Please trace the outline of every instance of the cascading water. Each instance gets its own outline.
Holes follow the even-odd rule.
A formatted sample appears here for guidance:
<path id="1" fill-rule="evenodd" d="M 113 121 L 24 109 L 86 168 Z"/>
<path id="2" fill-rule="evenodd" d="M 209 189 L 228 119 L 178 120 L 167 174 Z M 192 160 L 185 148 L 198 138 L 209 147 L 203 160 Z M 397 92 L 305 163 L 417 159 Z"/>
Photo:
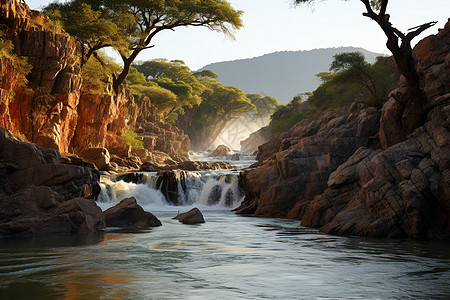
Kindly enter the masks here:
<path id="1" fill-rule="evenodd" d="M 134 176 L 127 176 L 134 178 L 119 177 L 103 178 L 100 184 L 102 188 L 101 192 L 97 198 L 97 202 L 103 210 L 108 208 L 116 204 L 127 197 L 135 197 L 138 203 L 146 210 L 163 210 L 172 209 L 176 206 L 184 206 L 199 205 L 216 209 L 231 209 L 237 207 L 243 198 L 243 193 L 239 187 L 238 178 L 238 171 L 222 170 L 216 170 L 214 171 L 205 171 L 193 172 L 181 171 L 183 175 L 181 180 L 177 180 L 176 186 L 170 198 L 175 194 L 176 201 L 175 202 L 161 191 L 161 187 L 157 184 L 160 177 L 156 172 L 138 173 Z"/>
<path id="2" fill-rule="evenodd" d="M 176 170 L 172 171 L 165 171 L 160 173 L 154 172 L 131 173 L 115 177 L 102 177 L 100 185 L 102 189 L 97 198 L 98 205 L 104 210 L 115 205 L 125 198 L 135 197 L 138 203 L 147 211 L 158 211 L 171 210 L 178 206 L 200 206 L 204 209 L 234 209 L 243 201 L 244 194 L 239 185 L 239 169 L 247 167 L 255 162 L 255 156 L 237 151 L 233 153 L 240 160 L 231 160 L 226 157 L 214 158 L 210 156 L 211 150 L 200 153 L 190 153 L 192 160 L 210 162 L 225 161 L 233 166 L 234 170 L 224 170 L 202 171 L 193 172 Z"/>

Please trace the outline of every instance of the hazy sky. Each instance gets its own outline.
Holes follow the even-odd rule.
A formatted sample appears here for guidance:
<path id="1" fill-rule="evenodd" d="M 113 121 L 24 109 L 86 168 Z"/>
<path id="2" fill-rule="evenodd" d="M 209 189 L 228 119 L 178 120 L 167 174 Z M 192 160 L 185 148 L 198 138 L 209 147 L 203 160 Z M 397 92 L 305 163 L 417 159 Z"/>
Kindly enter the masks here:
<path id="1" fill-rule="evenodd" d="M 214 62 L 254 57 L 273 52 L 288 50 L 307 50 L 330 47 L 349 46 L 361 47 L 374 52 L 390 54 L 385 45 L 386 39 L 381 30 L 374 21 L 362 16 L 365 8 L 360 1 L 352 0 L 348 2 L 335 0 L 319 1 L 313 6 L 307 6 L 293 7 L 291 0 L 229 0 L 233 7 L 244 11 L 243 21 L 244 28 L 235 33 L 236 39 L 232 40 L 220 33 L 210 31 L 203 28 L 180 28 L 175 31 L 159 33 L 153 40 L 154 48 L 146 50 L 138 56 L 138 60 L 144 60 L 156 58 L 182 59 L 193 71 Z M 450 16 L 450 0 L 390 0 L 387 10 L 391 17 L 391 21 L 396 27 L 404 32 L 409 28 L 431 21 L 439 21 L 436 25 L 414 40 L 416 42 L 425 36 L 436 33 L 438 29 L 443 27 Z M 40 0 L 25 0 L 32 9 L 38 9 L 52 1 Z"/>

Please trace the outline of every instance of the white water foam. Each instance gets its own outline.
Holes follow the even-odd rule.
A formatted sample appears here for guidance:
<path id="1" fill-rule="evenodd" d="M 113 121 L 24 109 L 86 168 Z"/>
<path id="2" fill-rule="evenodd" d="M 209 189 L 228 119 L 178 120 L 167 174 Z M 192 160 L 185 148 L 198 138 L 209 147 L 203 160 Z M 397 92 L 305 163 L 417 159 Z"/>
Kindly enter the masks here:
<path id="1" fill-rule="evenodd" d="M 131 197 L 135 197 L 138 203 L 147 211 L 162 211 L 180 209 L 185 210 L 190 207 L 196 206 L 205 209 L 232 209 L 238 206 L 243 199 L 242 193 L 239 189 L 238 178 L 238 172 L 227 170 L 216 170 L 214 171 L 186 172 L 185 182 L 186 190 L 183 189 L 181 182 L 178 182 L 178 201 L 183 206 L 174 206 L 169 204 L 161 191 L 157 189 L 156 184 L 158 177 L 155 172 L 149 173 L 143 173 L 143 177 L 138 183 L 126 182 L 122 180 L 116 181 L 112 178 L 106 177 L 102 178 L 100 185 L 102 189 L 97 198 L 98 205 L 104 210 L 115 205 L 125 198 Z"/>

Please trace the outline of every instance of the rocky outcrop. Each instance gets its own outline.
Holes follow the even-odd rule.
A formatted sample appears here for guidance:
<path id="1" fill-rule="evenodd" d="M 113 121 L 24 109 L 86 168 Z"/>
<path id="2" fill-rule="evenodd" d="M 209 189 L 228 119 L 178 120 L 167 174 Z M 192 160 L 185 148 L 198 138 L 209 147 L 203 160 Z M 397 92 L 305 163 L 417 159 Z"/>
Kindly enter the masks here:
<path id="1" fill-rule="evenodd" d="M 179 162 L 188 160 L 188 152 L 190 148 L 190 141 L 188 136 L 181 130 L 177 127 L 167 123 L 162 122 L 158 115 L 154 115 L 147 118 L 140 127 L 140 131 L 139 135 L 142 139 L 144 144 L 144 149 L 151 153 L 156 153 L 160 152 L 165 153 L 171 157 L 174 160 Z M 144 161 L 151 161 L 152 157 L 140 157 Z"/>
<path id="2" fill-rule="evenodd" d="M 25 236 L 54 233 L 65 233 L 95 231 L 104 226 L 104 220 L 100 210 L 93 200 L 82 198 L 92 198 L 100 192 L 98 172 L 93 169 L 83 166 L 65 164 L 61 163 L 61 156 L 57 150 L 42 148 L 34 144 L 22 142 L 5 129 L 0 127 L 0 237 L 13 236 Z"/>
<path id="3" fill-rule="evenodd" d="M 268 138 L 264 134 L 262 129 L 259 130 L 250 134 L 250 136 L 246 139 L 240 142 L 241 150 L 241 151 L 252 154 L 253 153 L 257 151 L 259 146 L 267 142 L 268 142 Z"/>
<path id="4" fill-rule="evenodd" d="M 178 161 L 186 160 L 189 147 L 189 138 L 177 128 L 160 121 L 155 110 L 135 101 L 134 97 L 126 86 L 121 86 L 119 93 L 90 94 L 83 87 L 83 81 L 76 41 L 62 30 L 55 32 L 49 29 L 49 19 L 38 11 L 31 11 L 27 5 L 17 0 L 0 0 L 0 23 L 8 26 L 8 37 L 14 42 L 14 54 L 27 60 L 32 67 L 31 73 L 27 77 L 29 82 L 26 87 L 15 85 L 16 79 L 14 64 L 5 57 L 0 57 L 0 114 L 1 118 L 0 125 L 26 137 L 30 141 L 47 148 L 58 149 L 61 153 L 72 152 L 80 152 L 87 148 L 98 147 L 107 148 L 111 153 L 127 159 L 130 153 L 130 149 L 119 135 L 126 128 L 138 128 L 145 123 L 144 128 L 152 128 L 145 132 L 149 137 L 143 137 L 149 151 L 163 151 Z"/>
<path id="5" fill-rule="evenodd" d="M 186 172 L 181 170 L 172 170 L 170 171 L 162 171 L 157 173 L 158 178 L 156 186 L 162 193 L 169 204 L 178 206 L 179 205 L 184 205 L 185 194 L 187 190 L 186 183 Z"/>
<path id="6" fill-rule="evenodd" d="M 376 112 L 369 109 L 355 110 L 355 106 L 350 111 L 350 116 L 322 116 L 319 121 L 298 124 L 288 131 L 272 137 L 270 142 L 259 147 L 258 157 L 259 161 L 252 169 L 244 171 L 240 179 L 246 191 L 246 198 L 238 213 L 277 216 L 286 216 L 300 219 L 303 226 L 319 227 L 324 233 L 386 237 L 404 237 L 450 240 L 450 76 L 450 21 L 439 34 L 425 39 L 417 44 L 413 52 L 419 60 L 418 68 L 424 88 L 430 99 L 429 105 L 424 110 L 429 112 L 423 126 L 418 128 L 405 139 L 396 122 L 399 110 L 397 100 L 406 97 L 404 83 L 391 93 L 391 97 L 385 104 L 379 114 L 381 120 L 377 123 Z M 378 127 L 378 123 L 380 128 L 376 140 L 371 136 Z M 403 115 L 402 123 L 408 121 L 407 115 Z"/>
<path id="7" fill-rule="evenodd" d="M 241 183 L 244 188 L 246 197 L 237 213 L 254 214 L 258 215 L 286 217 L 291 209 L 300 201 L 309 202 L 326 188 L 326 183 L 330 174 L 349 158 L 359 147 L 367 145 L 371 142 L 371 137 L 377 133 L 377 110 L 373 108 L 364 108 L 356 104 L 351 107 L 349 116 L 329 111 L 318 120 L 307 124 L 299 123 L 287 132 L 273 136 L 269 142 L 259 147 L 259 165 L 255 168 L 242 171 L 240 178 Z"/>
<path id="8" fill-rule="evenodd" d="M 78 115 L 77 110 L 82 80 L 78 57 L 76 53 L 76 41 L 64 33 L 58 34 L 44 29 L 35 31 L 21 31 L 17 36 L 15 46 L 15 52 L 20 56 L 27 58 L 28 63 L 32 66 L 32 71 L 27 77 L 29 81 L 28 86 L 15 89 L 15 96 L 9 107 L 11 119 L 15 126 L 15 130 L 23 134 L 31 141 L 35 142 L 44 147 L 56 149 L 62 152 L 68 152 L 76 128 Z"/>
<path id="9" fill-rule="evenodd" d="M 405 97 L 405 89 L 402 85 L 390 94 L 394 95 L 382 108 L 379 134 L 383 150 L 359 149 L 347 162 L 342 165 L 330 176 L 325 192 L 313 200 L 310 205 L 298 209 L 298 217 L 302 219 L 302 225 L 320 227 L 323 232 L 338 234 L 422 238 L 450 240 L 450 82 L 450 22 L 436 35 L 430 36 L 418 43 L 414 49 L 414 54 L 419 60 L 418 69 L 421 74 L 422 84 L 430 99 L 430 109 L 425 124 L 413 132 L 406 141 L 398 143 L 398 132 L 393 119 L 398 109 L 396 98 Z"/>
<path id="10" fill-rule="evenodd" d="M 108 168 L 110 163 L 110 155 L 107 149 L 103 148 L 88 148 L 86 149 L 80 153 L 80 156 L 85 160 L 89 162 L 92 162 L 99 170 L 103 170 Z"/>
<path id="11" fill-rule="evenodd" d="M 13 95 L 13 91 L 17 80 L 14 63 L 12 59 L 2 56 L 0 59 L 0 126 L 13 131 L 13 124 L 10 117 L 9 104 Z"/>
<path id="12" fill-rule="evenodd" d="M 180 213 L 175 217 L 173 218 L 184 224 L 193 225 L 191 224 L 205 223 L 204 217 L 203 216 L 201 212 L 198 208 L 193 208 L 187 212 L 181 213 Z"/>
<path id="13" fill-rule="evenodd" d="M 385 237 L 409 237 L 413 238 L 450 239 L 450 122 L 450 104 L 440 108 L 436 108 L 430 115 L 431 120 L 423 127 L 417 129 L 407 141 L 395 145 L 385 150 L 375 150 L 361 148 L 329 177 L 326 190 L 309 204 L 299 208 L 297 217 L 301 219 L 304 226 L 321 227 L 321 230 L 327 233 L 351 235 L 363 235 Z"/>
<path id="14" fill-rule="evenodd" d="M 200 171 L 211 170 L 228 169 L 232 169 L 233 167 L 232 165 L 226 162 L 216 162 L 210 163 L 202 161 L 185 161 L 172 165 L 153 164 L 149 162 L 145 162 L 141 165 L 140 169 L 141 171 L 150 172 L 165 170 L 175 170 L 177 169 L 185 171 Z"/>
<path id="15" fill-rule="evenodd" d="M 216 148 L 211 154 L 212 157 L 224 157 L 232 153 L 232 150 L 228 147 L 224 145 L 220 145 L 216 147 Z"/>
<path id="16" fill-rule="evenodd" d="M 444 28 L 440 30 L 438 34 L 429 36 L 419 42 L 413 49 L 413 55 L 418 59 L 417 70 L 420 75 L 421 85 L 427 94 L 429 102 L 425 108 L 426 112 L 438 104 L 444 103 L 450 96 L 450 22 L 447 22 Z M 381 146 L 385 149 L 397 143 L 405 140 L 405 136 L 402 133 L 411 117 L 409 114 L 411 111 L 398 100 L 407 99 L 406 86 L 406 81 L 402 76 L 399 87 L 390 93 L 390 99 L 383 107 L 381 112 L 380 129 L 379 133 Z M 401 122 L 398 122 L 393 118 L 401 116 Z"/>
<path id="17" fill-rule="evenodd" d="M 150 227 L 156 227 L 162 225 L 160 221 L 152 214 L 143 210 L 143 208 L 139 205 L 134 197 L 124 199 L 117 205 L 108 209 L 104 213 L 106 222 L 106 226 L 111 227 L 123 227 L 131 229 L 138 230 L 146 229 Z"/>

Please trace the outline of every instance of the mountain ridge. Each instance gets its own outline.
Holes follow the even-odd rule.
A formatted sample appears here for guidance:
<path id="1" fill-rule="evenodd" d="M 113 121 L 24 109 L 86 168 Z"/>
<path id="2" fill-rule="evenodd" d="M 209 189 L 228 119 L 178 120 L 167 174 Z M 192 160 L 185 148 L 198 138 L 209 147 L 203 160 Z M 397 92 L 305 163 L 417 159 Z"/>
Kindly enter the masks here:
<path id="1" fill-rule="evenodd" d="M 259 93 L 277 98 L 282 103 L 287 103 L 296 95 L 301 93 L 314 91 L 321 82 L 315 75 L 320 72 L 328 71 L 329 66 L 333 60 L 333 55 L 344 52 L 351 52 L 358 51 L 363 53 L 369 63 L 373 63 L 376 57 L 384 54 L 372 52 L 359 47 L 337 47 L 335 48 L 324 48 L 309 50 L 303 50 L 293 51 L 289 50 L 270 53 L 255 57 L 212 63 L 205 66 L 199 70 L 209 69 L 213 71 L 219 76 L 218 80 L 224 85 L 229 85 L 238 87 L 247 93 Z"/>

